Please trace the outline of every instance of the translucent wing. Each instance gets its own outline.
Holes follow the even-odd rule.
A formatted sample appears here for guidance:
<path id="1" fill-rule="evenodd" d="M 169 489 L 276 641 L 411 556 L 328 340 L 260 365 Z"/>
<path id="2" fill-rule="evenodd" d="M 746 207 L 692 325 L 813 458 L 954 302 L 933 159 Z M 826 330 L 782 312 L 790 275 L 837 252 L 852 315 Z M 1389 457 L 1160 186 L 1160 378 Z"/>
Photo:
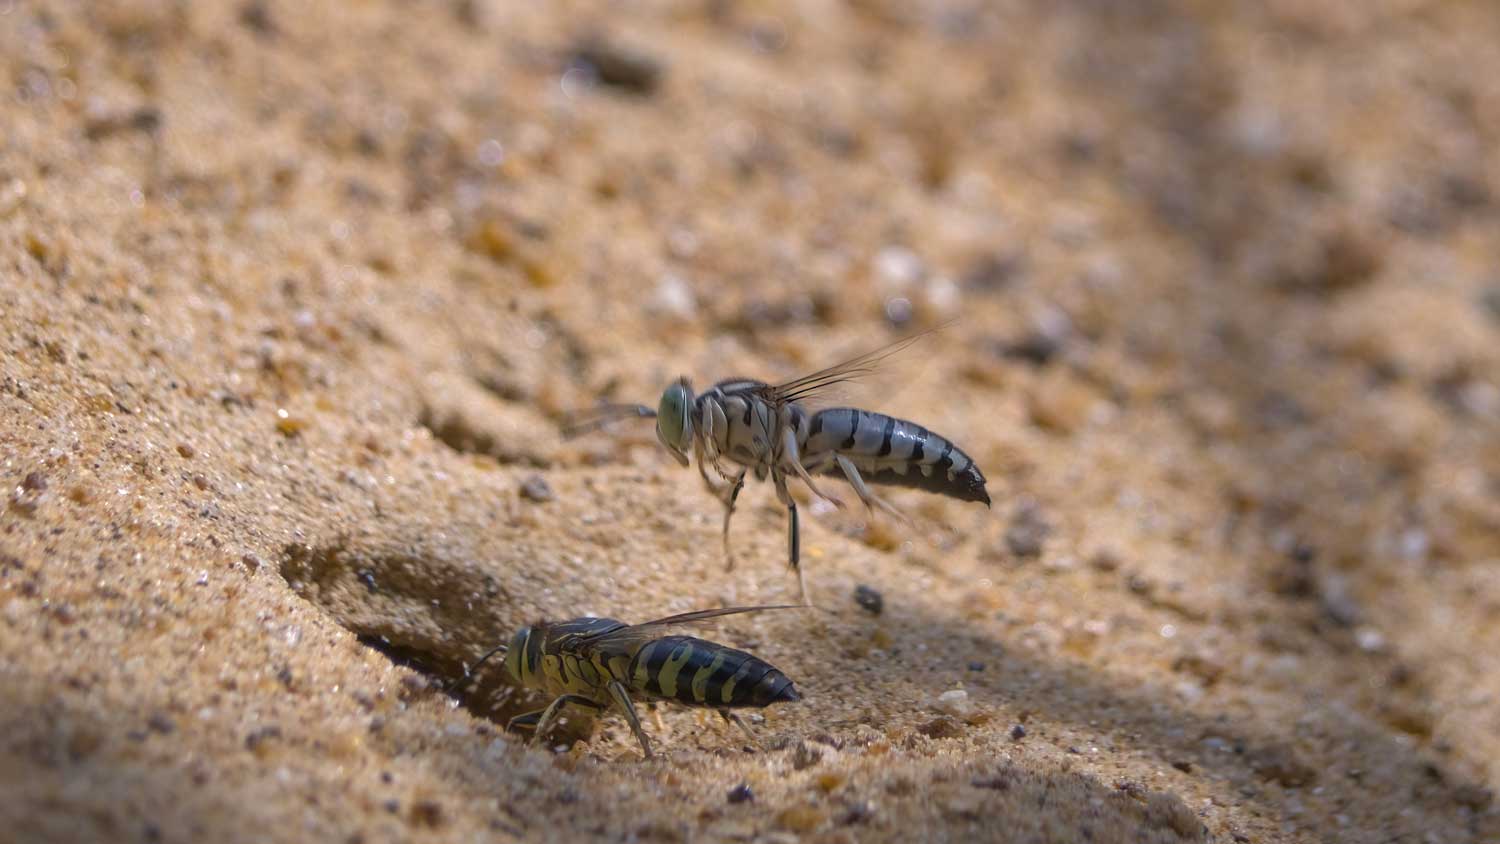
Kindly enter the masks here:
<path id="1" fill-rule="evenodd" d="M 729 615 L 773 610 L 802 608 L 803 605 L 767 605 L 763 606 L 733 607 L 689 612 L 611 629 L 580 639 L 579 643 L 604 648 L 626 648 L 643 642 L 657 635 L 661 628 L 694 623 Z"/>
<path id="2" fill-rule="evenodd" d="M 761 396 L 773 404 L 779 405 L 791 402 L 806 402 L 836 386 L 859 380 L 875 372 L 882 363 L 922 340 L 949 327 L 954 321 L 949 321 L 930 329 L 894 342 L 867 353 L 805 376 L 780 384 L 765 387 L 760 390 Z"/>

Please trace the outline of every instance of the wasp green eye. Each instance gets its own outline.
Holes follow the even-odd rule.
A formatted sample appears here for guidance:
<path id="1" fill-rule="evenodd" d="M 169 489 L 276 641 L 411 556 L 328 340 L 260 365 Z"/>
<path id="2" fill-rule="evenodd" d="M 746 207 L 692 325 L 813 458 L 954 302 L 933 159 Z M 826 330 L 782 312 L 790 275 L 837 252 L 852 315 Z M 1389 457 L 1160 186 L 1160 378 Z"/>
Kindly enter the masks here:
<path id="1" fill-rule="evenodd" d="M 689 420 L 689 407 L 691 403 L 691 394 L 689 388 L 681 381 L 667 388 L 660 401 L 657 414 L 657 433 L 664 445 L 677 452 L 685 452 L 690 435 Z"/>

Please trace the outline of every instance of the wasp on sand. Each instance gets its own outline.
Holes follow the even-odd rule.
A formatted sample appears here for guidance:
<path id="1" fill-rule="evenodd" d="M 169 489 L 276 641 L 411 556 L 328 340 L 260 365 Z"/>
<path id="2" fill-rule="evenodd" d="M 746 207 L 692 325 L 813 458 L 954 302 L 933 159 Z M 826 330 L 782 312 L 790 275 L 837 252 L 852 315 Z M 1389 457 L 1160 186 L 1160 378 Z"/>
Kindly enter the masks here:
<path id="1" fill-rule="evenodd" d="M 467 681 L 489 657 L 504 653 L 506 669 L 517 684 L 556 696 L 546 708 L 512 717 L 506 729 L 532 728 L 534 738 L 545 734 L 569 704 L 597 711 L 613 707 L 623 715 L 648 759 L 653 754 L 632 700 L 638 697 L 648 701 L 672 701 L 689 706 L 715 709 L 725 721 L 736 724 L 758 745 L 752 732 L 732 710 L 801 700 L 791 680 L 777 668 L 749 653 L 692 636 L 662 634 L 664 629 L 734 614 L 794 607 L 765 606 L 724 608 L 690 612 L 632 625 L 608 618 L 587 617 L 553 623 L 540 622 L 519 629 L 509 641 L 484 654 L 458 681 Z"/>

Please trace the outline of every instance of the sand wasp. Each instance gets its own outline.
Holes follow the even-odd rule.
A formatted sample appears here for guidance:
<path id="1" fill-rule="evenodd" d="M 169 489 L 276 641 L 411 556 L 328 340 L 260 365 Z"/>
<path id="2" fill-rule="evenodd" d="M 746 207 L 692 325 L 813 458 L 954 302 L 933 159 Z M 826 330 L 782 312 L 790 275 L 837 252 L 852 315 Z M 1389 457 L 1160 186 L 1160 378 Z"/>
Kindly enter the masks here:
<path id="1" fill-rule="evenodd" d="M 736 614 L 794 607 L 762 606 L 695 611 L 631 625 L 613 619 L 588 617 L 553 623 L 541 622 L 519 629 L 508 642 L 488 651 L 459 680 L 466 681 L 489 657 L 504 653 L 507 671 L 519 685 L 556 696 L 546 708 L 512 717 L 506 729 L 532 728 L 534 737 L 544 735 L 569 704 L 597 711 L 613 708 L 622 713 L 648 759 L 653 753 L 632 700 L 672 701 L 689 706 L 715 709 L 725 721 L 740 727 L 756 744 L 754 735 L 733 710 L 801 700 L 791 680 L 777 668 L 749 653 L 692 636 L 662 634 L 665 628 Z"/>
<path id="2" fill-rule="evenodd" d="M 656 409 L 636 404 L 605 405 L 583 414 L 565 428 L 565 435 L 576 436 L 623 417 L 655 418 L 658 440 L 684 468 L 689 465 L 691 449 L 706 487 L 724 504 L 723 545 L 727 567 L 734 566 L 729 537 L 730 522 L 748 471 L 759 480 L 771 479 L 778 498 L 788 511 L 789 564 L 797 573 L 803 603 L 810 603 L 800 560 L 798 509 L 787 488 L 788 477 L 797 476 L 817 496 L 842 507 L 842 502 L 818 488 L 814 475 L 844 477 L 868 509 L 878 508 L 905 520 L 894 507 L 871 491 L 868 484 L 916 488 L 964 501 L 990 503 L 985 477 L 973 459 L 952 441 L 916 423 L 875 412 L 842 406 L 811 411 L 807 403 L 829 388 L 873 373 L 879 363 L 933 332 L 924 332 L 820 371 L 778 385 L 742 378 L 723 380 L 697 396 L 686 376 L 666 388 Z M 740 467 L 733 474 L 721 464 L 724 459 Z"/>

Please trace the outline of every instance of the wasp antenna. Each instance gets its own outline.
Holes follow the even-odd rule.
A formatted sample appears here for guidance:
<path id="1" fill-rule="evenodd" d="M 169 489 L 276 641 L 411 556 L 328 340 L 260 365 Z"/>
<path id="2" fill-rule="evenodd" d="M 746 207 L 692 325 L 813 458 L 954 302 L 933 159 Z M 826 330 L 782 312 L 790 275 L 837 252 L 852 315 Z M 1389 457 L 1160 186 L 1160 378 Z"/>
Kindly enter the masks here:
<path id="1" fill-rule="evenodd" d="M 444 689 L 445 693 L 451 693 L 471 679 L 481 666 L 493 656 L 497 654 L 505 655 L 508 651 L 508 644 L 500 644 L 484 654 L 471 666 L 466 666 L 462 675 L 449 683 Z"/>
<path id="2" fill-rule="evenodd" d="M 562 434 L 564 438 L 571 439 L 597 430 L 619 419 L 632 418 L 655 418 L 657 414 L 654 409 L 641 404 L 614 404 L 602 406 L 578 413 L 562 425 Z"/>

